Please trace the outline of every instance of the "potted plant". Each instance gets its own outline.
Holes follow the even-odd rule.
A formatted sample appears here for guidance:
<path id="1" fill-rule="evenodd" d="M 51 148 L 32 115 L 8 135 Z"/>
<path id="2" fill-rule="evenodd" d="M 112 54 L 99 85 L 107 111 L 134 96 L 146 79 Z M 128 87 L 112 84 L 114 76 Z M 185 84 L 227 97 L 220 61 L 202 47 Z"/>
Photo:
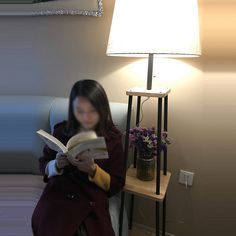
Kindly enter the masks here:
<path id="1" fill-rule="evenodd" d="M 137 162 L 137 178 L 138 178 L 145 181 L 151 180 L 154 178 L 155 170 L 155 159 L 157 151 L 157 142 L 158 138 L 156 134 L 155 133 L 155 128 L 136 127 L 130 129 L 129 133 L 130 147 L 135 147 L 137 150 L 138 155 Z M 167 137 L 167 132 L 163 131 L 161 135 L 161 150 L 164 150 L 170 142 Z"/>

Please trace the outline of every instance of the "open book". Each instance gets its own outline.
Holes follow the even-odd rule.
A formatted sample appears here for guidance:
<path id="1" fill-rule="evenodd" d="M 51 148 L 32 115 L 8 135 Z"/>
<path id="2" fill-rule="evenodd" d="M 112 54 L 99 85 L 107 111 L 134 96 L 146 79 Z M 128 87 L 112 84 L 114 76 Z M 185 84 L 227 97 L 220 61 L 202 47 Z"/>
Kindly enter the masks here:
<path id="1" fill-rule="evenodd" d="M 86 156 L 88 156 L 94 159 L 104 159 L 108 158 L 108 153 L 106 143 L 104 137 L 98 137 L 94 131 L 86 131 L 75 135 L 69 139 L 66 145 L 66 146 L 56 138 L 52 135 L 41 129 L 37 131 L 37 133 L 48 146 L 53 150 L 58 152 L 62 152 L 68 156 L 68 160 L 73 159 L 71 160 L 76 160 L 76 156 L 82 152 L 86 152 Z"/>

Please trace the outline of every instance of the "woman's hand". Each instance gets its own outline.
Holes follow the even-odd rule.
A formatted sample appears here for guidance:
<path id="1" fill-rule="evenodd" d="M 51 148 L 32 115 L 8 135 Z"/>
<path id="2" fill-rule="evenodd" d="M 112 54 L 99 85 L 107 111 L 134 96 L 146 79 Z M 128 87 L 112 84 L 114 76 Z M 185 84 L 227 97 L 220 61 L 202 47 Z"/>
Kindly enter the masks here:
<path id="1" fill-rule="evenodd" d="M 66 155 L 61 152 L 58 152 L 56 156 L 56 166 L 59 170 L 70 164 L 68 160 Z"/>
<path id="2" fill-rule="evenodd" d="M 91 177 L 95 177 L 94 176 L 96 172 L 96 165 L 93 158 L 92 158 L 88 155 L 86 155 L 86 151 L 82 153 L 81 153 L 75 157 L 76 158 L 72 160 L 71 163 L 78 168 L 78 170 L 88 173 Z"/>

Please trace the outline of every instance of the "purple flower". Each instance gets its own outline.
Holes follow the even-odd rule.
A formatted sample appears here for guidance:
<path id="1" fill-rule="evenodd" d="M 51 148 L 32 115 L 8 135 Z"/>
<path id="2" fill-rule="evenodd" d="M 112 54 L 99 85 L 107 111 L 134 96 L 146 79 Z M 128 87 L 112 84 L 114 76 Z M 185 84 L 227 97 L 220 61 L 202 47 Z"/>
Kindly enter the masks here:
<path id="1" fill-rule="evenodd" d="M 130 147 L 136 147 L 139 153 L 139 154 L 148 159 L 157 154 L 157 150 L 158 138 L 156 135 L 154 126 L 151 128 L 141 127 L 130 128 L 129 135 Z M 170 142 L 167 137 L 167 132 L 163 131 L 161 135 L 161 150 L 165 150 Z"/>

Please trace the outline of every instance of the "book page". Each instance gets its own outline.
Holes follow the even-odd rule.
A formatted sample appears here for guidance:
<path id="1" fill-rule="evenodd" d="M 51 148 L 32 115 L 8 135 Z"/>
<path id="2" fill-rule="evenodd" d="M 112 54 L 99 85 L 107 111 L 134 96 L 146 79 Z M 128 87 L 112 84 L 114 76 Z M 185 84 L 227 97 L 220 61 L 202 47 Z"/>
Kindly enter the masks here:
<path id="1" fill-rule="evenodd" d="M 91 156 L 91 158 L 98 159 L 104 159 L 108 158 L 108 153 L 104 137 L 98 137 L 98 138 L 90 140 L 87 140 L 81 143 L 70 150 L 68 151 L 68 155 L 69 159 L 71 158 L 75 158 L 78 154 L 87 151 L 85 152 L 89 152 L 89 154 L 87 154 Z"/>
<path id="2" fill-rule="evenodd" d="M 62 151 L 63 153 L 67 152 L 67 148 L 62 144 L 64 143 L 62 143 L 52 135 L 48 133 L 41 129 L 37 131 L 37 133 L 40 137 L 49 147 L 50 148 L 55 151 L 60 152 Z"/>
<path id="3" fill-rule="evenodd" d="M 75 135 L 68 140 L 70 141 L 68 141 L 66 146 L 68 150 L 72 149 L 73 148 L 79 144 L 87 140 L 89 140 L 96 139 L 97 137 L 96 133 L 94 132 L 96 131 L 86 131 Z"/>

